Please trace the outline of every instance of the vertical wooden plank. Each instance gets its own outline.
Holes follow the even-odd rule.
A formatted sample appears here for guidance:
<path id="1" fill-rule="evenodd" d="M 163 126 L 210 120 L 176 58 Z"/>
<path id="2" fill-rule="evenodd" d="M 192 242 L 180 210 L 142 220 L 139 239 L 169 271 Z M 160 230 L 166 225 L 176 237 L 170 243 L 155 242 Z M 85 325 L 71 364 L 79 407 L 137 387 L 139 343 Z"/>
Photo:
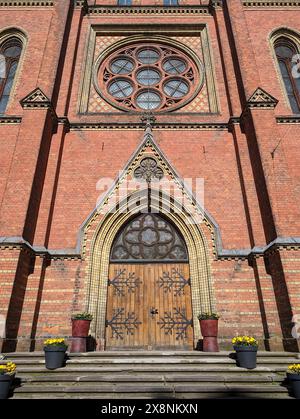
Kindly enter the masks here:
<path id="1" fill-rule="evenodd" d="M 134 293 L 128 291 L 128 288 L 125 292 L 126 298 L 125 304 L 128 305 L 128 310 L 125 310 L 126 314 L 127 315 L 131 315 L 133 312 L 135 315 L 135 308 Z M 132 332 L 126 332 L 127 341 L 127 345 L 130 349 L 134 347 L 134 339 L 136 331 L 133 328 Z M 127 279 L 133 270 L 133 266 L 131 265 L 127 265 Z"/>
<path id="2" fill-rule="evenodd" d="M 154 266 L 149 264 L 147 266 L 147 278 L 149 289 L 148 287 L 149 293 L 148 304 L 147 311 L 148 309 L 149 329 L 149 340 L 150 340 L 149 344 L 151 348 L 155 348 L 156 344 L 156 339 L 155 320 L 155 316 L 151 315 L 150 311 L 154 306 L 155 308 L 155 294 L 153 284 L 153 279 L 154 275 L 153 270 Z"/>

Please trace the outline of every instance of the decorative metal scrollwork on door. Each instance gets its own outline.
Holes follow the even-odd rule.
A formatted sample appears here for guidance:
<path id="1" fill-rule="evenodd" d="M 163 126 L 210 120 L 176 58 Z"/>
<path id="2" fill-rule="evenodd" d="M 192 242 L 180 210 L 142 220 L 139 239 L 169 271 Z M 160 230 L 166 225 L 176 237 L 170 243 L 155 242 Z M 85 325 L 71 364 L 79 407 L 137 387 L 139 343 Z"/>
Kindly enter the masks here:
<path id="1" fill-rule="evenodd" d="M 163 272 L 163 276 L 159 278 L 157 282 L 161 289 L 162 288 L 163 288 L 165 293 L 172 292 L 173 289 L 174 291 L 174 297 L 184 295 L 184 290 L 185 286 L 190 285 L 190 278 L 186 279 L 179 270 L 180 269 L 173 268 L 172 267 L 171 272 Z"/>
<path id="2" fill-rule="evenodd" d="M 165 335 L 172 335 L 174 330 L 176 334 L 176 340 L 183 340 L 187 338 L 187 331 L 188 327 L 192 325 L 192 319 L 188 319 L 186 313 L 185 309 L 178 308 L 174 307 L 174 312 L 165 312 L 163 318 L 161 318 L 159 322 L 156 323 L 162 327 L 160 328 L 165 330 Z"/>
<path id="3" fill-rule="evenodd" d="M 106 327 L 111 327 L 112 333 L 112 338 L 124 340 L 124 334 L 131 335 L 133 336 L 135 331 L 139 326 L 143 322 L 140 322 L 134 312 L 129 312 L 125 315 L 125 309 L 123 308 L 113 309 L 113 316 L 111 320 L 106 320 Z"/>
<path id="4" fill-rule="evenodd" d="M 135 272 L 129 272 L 128 274 L 126 269 L 123 269 L 115 271 L 116 276 L 112 279 L 108 279 L 108 285 L 114 287 L 114 294 L 118 296 L 123 297 L 125 296 L 125 290 L 129 293 L 134 293 L 139 286 L 142 282 L 136 275 Z"/>

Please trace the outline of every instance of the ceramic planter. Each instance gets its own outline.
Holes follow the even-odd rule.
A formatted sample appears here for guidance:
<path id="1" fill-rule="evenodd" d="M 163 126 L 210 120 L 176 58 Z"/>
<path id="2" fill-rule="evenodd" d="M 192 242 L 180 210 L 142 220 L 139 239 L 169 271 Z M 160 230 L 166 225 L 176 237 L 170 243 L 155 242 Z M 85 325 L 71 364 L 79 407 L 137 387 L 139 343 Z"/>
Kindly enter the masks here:
<path id="1" fill-rule="evenodd" d="M 65 359 L 65 355 L 67 348 L 67 346 L 46 346 L 45 348 L 44 346 L 45 358 L 46 368 L 51 370 L 54 369 L 60 368 L 64 366 Z"/>
<path id="2" fill-rule="evenodd" d="M 300 399 L 300 374 L 293 374 L 289 373 L 287 374 L 289 381 L 289 382 L 291 385 L 292 390 L 293 394 L 296 399 Z"/>
<path id="3" fill-rule="evenodd" d="M 11 385 L 13 377 L 13 376 L 5 374 L 1 374 L 0 377 L 0 399 L 7 399 L 9 394 L 9 392 Z"/>
<path id="4" fill-rule="evenodd" d="M 89 333 L 89 330 L 91 321 L 89 320 L 76 319 L 72 319 L 72 337 L 88 337 Z"/>
<path id="5" fill-rule="evenodd" d="M 218 338 L 218 320 L 216 319 L 206 319 L 204 320 L 200 320 L 200 323 L 201 333 L 203 337 L 203 351 L 206 352 L 218 352 L 219 350 L 217 336 Z"/>
<path id="6" fill-rule="evenodd" d="M 251 369 L 252 369 L 256 368 L 257 356 L 257 346 L 251 346 L 235 345 L 234 348 L 236 352 L 237 358 L 237 365 L 242 368 Z"/>

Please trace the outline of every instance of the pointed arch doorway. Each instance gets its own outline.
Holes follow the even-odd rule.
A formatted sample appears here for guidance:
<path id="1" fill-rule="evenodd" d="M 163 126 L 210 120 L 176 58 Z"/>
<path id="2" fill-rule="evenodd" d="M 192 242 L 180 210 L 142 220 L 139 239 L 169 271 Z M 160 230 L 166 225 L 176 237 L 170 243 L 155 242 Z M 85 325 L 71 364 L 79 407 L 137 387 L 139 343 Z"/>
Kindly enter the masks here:
<path id="1" fill-rule="evenodd" d="M 135 216 L 125 223 L 118 232 L 111 247 L 109 269 L 106 317 L 106 334 L 105 338 L 107 350 L 134 349 L 142 349 L 151 350 L 168 349 L 189 350 L 193 349 L 193 323 L 191 287 L 188 252 L 184 239 L 174 224 L 158 213 L 142 213 Z"/>

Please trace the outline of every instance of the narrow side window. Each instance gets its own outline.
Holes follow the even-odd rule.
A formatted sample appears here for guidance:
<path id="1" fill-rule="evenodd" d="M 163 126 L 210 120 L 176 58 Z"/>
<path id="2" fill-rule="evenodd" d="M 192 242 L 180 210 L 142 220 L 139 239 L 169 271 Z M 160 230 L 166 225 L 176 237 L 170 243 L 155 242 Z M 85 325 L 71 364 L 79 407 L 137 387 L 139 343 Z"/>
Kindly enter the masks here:
<path id="1" fill-rule="evenodd" d="M 12 37 L 4 42 L 0 46 L 0 114 L 4 114 L 8 103 L 14 81 L 16 73 L 22 50 L 22 45 L 21 41 L 17 38 Z"/>

